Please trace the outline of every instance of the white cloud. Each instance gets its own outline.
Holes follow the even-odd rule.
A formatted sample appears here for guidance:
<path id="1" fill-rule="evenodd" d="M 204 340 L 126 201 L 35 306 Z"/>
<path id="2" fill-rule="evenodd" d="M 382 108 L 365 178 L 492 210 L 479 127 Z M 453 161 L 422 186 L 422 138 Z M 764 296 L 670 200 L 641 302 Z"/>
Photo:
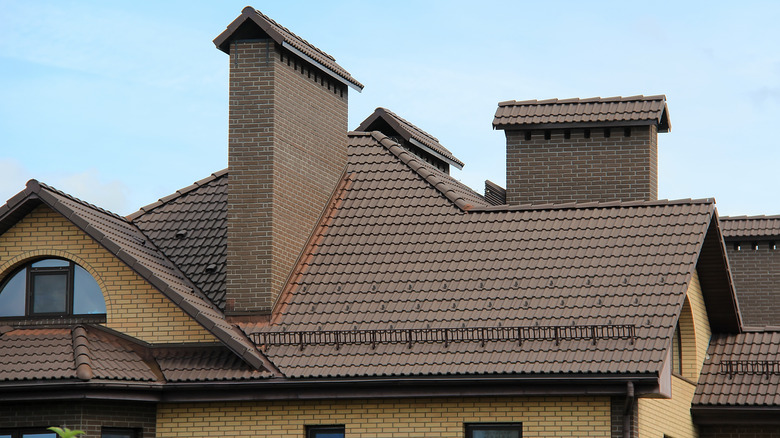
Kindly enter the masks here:
<path id="1" fill-rule="evenodd" d="M 127 194 L 130 190 L 125 184 L 117 180 L 107 181 L 97 170 L 91 169 L 80 173 L 63 176 L 52 180 L 54 187 L 82 200 L 100 207 L 107 210 L 120 214 L 124 214 L 128 208 Z"/>

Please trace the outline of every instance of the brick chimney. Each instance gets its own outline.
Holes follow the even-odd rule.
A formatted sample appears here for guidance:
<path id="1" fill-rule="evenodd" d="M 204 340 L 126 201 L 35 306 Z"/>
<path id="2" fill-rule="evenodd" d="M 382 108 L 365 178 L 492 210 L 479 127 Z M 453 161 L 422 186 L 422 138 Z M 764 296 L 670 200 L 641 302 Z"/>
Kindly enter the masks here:
<path id="1" fill-rule="evenodd" d="M 229 125 L 228 230 L 226 314 L 232 316 L 255 316 L 269 314 L 309 236 L 341 178 L 347 162 L 347 109 L 349 88 L 361 90 L 363 86 L 336 63 L 334 59 L 253 8 L 247 7 L 214 42 L 219 49 L 230 55 Z"/>
<path id="2" fill-rule="evenodd" d="M 657 132 L 669 132 L 670 127 L 665 95 L 604 98 L 532 101 L 510 101 L 500 103 L 493 122 L 494 128 L 504 130 L 507 141 L 506 172 L 506 201 L 509 205 L 605 201 L 657 200 Z"/>

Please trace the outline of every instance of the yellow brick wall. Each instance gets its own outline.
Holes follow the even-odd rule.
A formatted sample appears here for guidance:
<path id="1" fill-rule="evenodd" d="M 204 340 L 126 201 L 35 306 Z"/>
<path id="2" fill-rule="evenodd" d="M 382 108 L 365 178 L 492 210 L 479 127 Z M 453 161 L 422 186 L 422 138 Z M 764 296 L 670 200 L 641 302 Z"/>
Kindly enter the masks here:
<path id="1" fill-rule="evenodd" d="M 672 399 L 658 399 L 642 398 L 638 400 L 638 424 L 639 438 L 661 438 L 666 435 L 674 438 L 697 437 L 699 433 L 691 418 L 690 409 L 698 378 L 706 353 L 711 333 L 698 276 L 695 271 L 690 284 L 680 320 L 683 360 L 683 378 L 672 375 Z"/>
<path id="2" fill-rule="evenodd" d="M 184 342 L 213 342 L 217 340 L 212 335 L 157 290 L 78 228 L 59 214 L 45 206 L 39 206 L 0 237 L 0 278 L 4 278 L 15 268 L 31 258 L 53 256 L 70 259 L 84 268 L 95 278 L 104 294 L 107 310 L 107 327 L 151 343 Z"/>
<path id="3" fill-rule="evenodd" d="M 159 405 L 157 419 L 157 437 L 203 437 L 208 436 L 231 437 L 304 437 L 305 427 L 315 425 L 344 425 L 347 438 L 419 437 L 436 438 L 464 437 L 464 423 L 522 422 L 523 438 L 540 437 L 610 437 L 610 401 L 608 397 L 571 397 L 525 398 L 497 397 L 491 398 L 395 399 L 270 402 L 166 404 Z"/>

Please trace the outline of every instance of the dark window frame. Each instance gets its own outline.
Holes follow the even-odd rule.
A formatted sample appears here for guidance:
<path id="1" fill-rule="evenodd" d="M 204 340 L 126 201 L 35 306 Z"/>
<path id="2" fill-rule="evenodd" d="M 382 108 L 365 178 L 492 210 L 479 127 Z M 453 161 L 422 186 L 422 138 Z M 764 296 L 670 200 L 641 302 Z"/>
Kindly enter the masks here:
<path id="1" fill-rule="evenodd" d="M 522 422 L 511 422 L 509 423 L 469 423 L 465 424 L 465 434 L 466 438 L 473 438 L 475 431 L 517 431 L 519 434 L 519 438 L 522 438 L 523 435 Z"/>
<path id="2" fill-rule="evenodd" d="M 130 438 L 140 438 L 142 435 L 140 430 L 135 428 L 106 427 L 101 427 L 101 438 L 107 433 L 118 435 L 124 435 Z"/>
<path id="3" fill-rule="evenodd" d="M 0 293 L 20 271 L 25 270 L 24 315 L 14 316 L 1 316 L 0 320 L 24 320 L 31 319 L 76 318 L 102 321 L 106 317 L 106 313 L 74 313 L 74 286 L 76 278 L 76 263 L 68 259 L 50 256 L 29 260 L 14 270 L 0 281 Z M 66 277 L 65 306 L 65 312 L 35 312 L 34 305 L 35 293 L 35 278 L 50 275 L 62 275 L 63 273 Z M 46 260 L 57 260 L 67 263 L 67 266 L 40 267 L 32 267 L 37 263 Z"/>
<path id="4" fill-rule="evenodd" d="M 35 317 L 58 316 L 73 316 L 73 312 L 75 268 L 75 263 L 69 260 L 59 259 L 68 262 L 68 266 L 64 267 L 33 267 L 34 264 L 43 260 L 50 260 L 50 258 L 29 262 L 23 266 L 27 268 L 26 288 L 25 292 L 26 308 L 26 315 Z M 62 276 L 64 273 L 66 281 L 65 290 L 65 312 L 35 312 L 34 306 L 35 302 L 35 283 L 36 279 L 46 276 Z"/>
<path id="5" fill-rule="evenodd" d="M 0 436 L 9 436 L 12 438 L 22 438 L 26 435 L 33 435 L 31 434 L 40 435 L 44 434 L 48 435 L 52 435 L 56 438 L 57 436 L 55 432 L 49 430 L 45 427 L 23 427 L 21 428 L 16 428 L 0 429 Z"/>
<path id="6" fill-rule="evenodd" d="M 306 426 L 306 438 L 317 438 L 317 433 L 340 433 L 343 438 L 346 434 L 345 433 L 345 425 L 313 425 L 311 426 Z"/>

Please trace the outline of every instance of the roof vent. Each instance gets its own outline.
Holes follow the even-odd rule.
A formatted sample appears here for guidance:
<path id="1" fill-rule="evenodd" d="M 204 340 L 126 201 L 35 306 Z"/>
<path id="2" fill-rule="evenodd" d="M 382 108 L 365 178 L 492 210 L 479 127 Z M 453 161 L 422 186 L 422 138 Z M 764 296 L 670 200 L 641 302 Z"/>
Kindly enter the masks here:
<path id="1" fill-rule="evenodd" d="M 212 273 L 216 271 L 217 267 L 217 265 L 215 264 L 209 264 L 205 269 L 206 272 L 208 273 Z"/>
<path id="2" fill-rule="evenodd" d="M 182 239 L 186 237 L 188 233 L 186 230 L 178 230 L 175 235 L 176 238 L 178 239 Z"/>

